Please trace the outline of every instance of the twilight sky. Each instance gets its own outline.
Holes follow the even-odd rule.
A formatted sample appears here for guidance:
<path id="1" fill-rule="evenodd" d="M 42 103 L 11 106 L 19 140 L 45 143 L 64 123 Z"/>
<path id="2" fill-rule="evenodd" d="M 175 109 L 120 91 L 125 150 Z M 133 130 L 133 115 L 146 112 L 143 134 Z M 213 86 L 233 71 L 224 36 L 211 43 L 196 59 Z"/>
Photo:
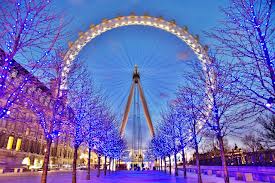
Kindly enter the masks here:
<path id="1" fill-rule="evenodd" d="M 197 59 L 187 45 L 171 34 L 155 28 L 139 26 L 128 26 L 109 31 L 98 37 L 91 42 L 83 49 L 78 57 L 86 62 L 94 80 L 97 86 L 101 88 L 108 97 L 110 105 L 120 120 L 124 110 L 132 79 L 132 72 L 135 64 L 139 65 L 142 86 L 147 100 L 153 123 L 157 122 L 161 112 L 172 97 L 174 97 L 175 88 L 185 81 L 181 76 L 188 67 L 184 64 L 184 60 Z M 161 16 L 167 20 L 175 20 L 177 24 L 182 26 L 186 25 L 191 33 L 200 35 L 200 39 L 201 43 L 210 45 L 212 41 L 203 36 L 203 31 L 206 31 L 215 26 L 220 26 L 218 21 L 223 16 L 218 8 L 227 4 L 227 0 L 157 0 L 59 0 L 55 2 L 56 9 L 63 11 L 67 18 L 73 20 L 68 27 L 72 37 L 68 40 L 64 40 L 64 45 L 67 46 L 67 42 L 76 40 L 80 31 L 84 32 L 88 29 L 90 24 L 99 24 L 103 18 L 111 19 L 119 15 L 128 15 L 132 12 L 142 16 L 145 12 L 153 16 Z M 149 133 L 143 113 L 141 108 L 141 116 L 143 140 L 145 143 L 149 138 Z M 131 143 L 132 123 L 132 110 L 129 116 L 129 122 L 126 128 L 126 134 L 127 138 Z"/>

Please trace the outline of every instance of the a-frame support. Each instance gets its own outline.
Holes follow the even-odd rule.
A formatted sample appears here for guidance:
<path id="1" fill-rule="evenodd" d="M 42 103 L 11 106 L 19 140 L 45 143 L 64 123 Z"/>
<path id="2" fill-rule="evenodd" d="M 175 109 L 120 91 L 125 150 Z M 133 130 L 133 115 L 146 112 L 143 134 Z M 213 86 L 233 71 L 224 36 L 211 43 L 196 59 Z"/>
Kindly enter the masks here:
<path id="1" fill-rule="evenodd" d="M 137 66 L 136 64 L 135 67 L 133 74 L 133 81 L 131 85 L 130 91 L 126 105 L 124 114 L 121 125 L 120 132 L 121 136 L 124 133 L 125 129 L 127 123 L 130 110 L 135 86 L 137 85 L 139 92 L 140 97 L 144 112 L 147 123 L 152 137 L 154 136 L 154 130 L 147 104 L 142 87 L 140 83 L 140 77 Z"/>

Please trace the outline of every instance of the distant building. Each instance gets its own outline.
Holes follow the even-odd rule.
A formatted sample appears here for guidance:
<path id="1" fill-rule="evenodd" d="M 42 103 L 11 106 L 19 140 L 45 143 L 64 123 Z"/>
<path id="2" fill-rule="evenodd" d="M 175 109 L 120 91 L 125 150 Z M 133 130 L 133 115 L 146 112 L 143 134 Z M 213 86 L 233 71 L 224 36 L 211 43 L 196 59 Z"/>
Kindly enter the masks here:
<path id="1" fill-rule="evenodd" d="M 235 148 L 228 152 L 226 152 L 226 157 L 227 165 L 234 166 L 246 165 L 257 166 L 275 166 L 275 149 L 264 150 L 264 149 L 256 151 L 257 152 L 244 152 L 242 149 L 235 146 Z M 221 161 L 220 153 L 218 149 L 213 149 L 212 151 L 205 153 L 199 155 L 200 159 L 200 164 L 202 165 L 219 166 L 222 164 Z M 195 155 L 194 153 L 193 158 L 190 162 L 190 164 L 195 164 Z"/>

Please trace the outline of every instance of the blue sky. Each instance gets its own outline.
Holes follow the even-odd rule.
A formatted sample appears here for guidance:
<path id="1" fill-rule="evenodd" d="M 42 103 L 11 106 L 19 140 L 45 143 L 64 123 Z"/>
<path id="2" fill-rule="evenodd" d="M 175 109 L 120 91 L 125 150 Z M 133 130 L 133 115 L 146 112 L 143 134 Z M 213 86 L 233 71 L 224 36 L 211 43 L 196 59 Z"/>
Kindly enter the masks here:
<path id="1" fill-rule="evenodd" d="M 134 65 L 136 64 L 140 67 L 141 81 L 145 94 L 154 124 L 159 120 L 160 112 L 165 109 L 166 104 L 174 97 L 174 93 L 179 85 L 185 81 L 181 76 L 188 68 L 183 61 L 196 58 L 188 46 L 174 36 L 164 31 L 149 27 L 135 26 L 130 26 L 112 30 L 96 38 L 83 49 L 78 57 L 86 62 L 93 78 L 97 86 L 101 88 L 104 94 L 108 96 L 108 102 L 120 120 L 123 113 L 130 87 Z M 63 11 L 67 18 L 73 20 L 67 28 L 72 36 L 68 40 L 64 40 L 64 46 L 69 41 L 75 41 L 78 36 L 78 32 L 88 30 L 90 24 L 99 24 L 103 18 L 113 18 L 119 15 L 129 15 L 132 11 L 139 15 L 146 13 L 153 16 L 161 16 L 167 20 L 175 20 L 179 25 L 188 26 L 190 33 L 200 35 L 200 40 L 202 44 L 210 44 L 211 40 L 203 36 L 203 31 L 206 31 L 215 26 L 219 26 L 219 21 L 222 15 L 218 8 L 226 5 L 227 1 L 223 0 L 162 0 L 64 0 L 54 1 L 56 9 Z M 149 132 L 141 109 L 142 132 L 144 136 L 144 143 L 149 139 Z M 129 117 L 129 123 L 126 128 L 126 136 L 131 142 L 132 124 L 132 111 Z"/>

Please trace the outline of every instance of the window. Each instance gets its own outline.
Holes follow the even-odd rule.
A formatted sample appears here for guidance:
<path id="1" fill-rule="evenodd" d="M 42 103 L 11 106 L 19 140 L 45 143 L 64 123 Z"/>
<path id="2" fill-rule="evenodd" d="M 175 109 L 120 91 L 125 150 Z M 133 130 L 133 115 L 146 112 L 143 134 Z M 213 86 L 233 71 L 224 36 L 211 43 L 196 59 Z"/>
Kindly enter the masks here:
<path id="1" fill-rule="evenodd" d="M 30 166 L 30 159 L 31 158 L 27 157 L 23 159 L 22 163 L 23 165 L 27 165 Z"/>
<path id="2" fill-rule="evenodd" d="M 26 130 L 26 135 L 29 135 L 30 131 L 30 129 L 28 127 Z"/>
<path id="3" fill-rule="evenodd" d="M 22 139 L 20 138 L 18 138 L 16 144 L 16 151 L 19 151 L 21 147 L 22 141 Z"/>
<path id="4" fill-rule="evenodd" d="M 7 127 L 6 126 L 6 120 L 1 120 L 0 123 L 3 128 Z"/>
<path id="5" fill-rule="evenodd" d="M 0 132 L 0 148 L 4 147 L 6 145 L 5 142 L 6 137 L 7 137 L 5 133 L 4 132 Z"/>
<path id="6" fill-rule="evenodd" d="M 7 145 L 7 149 L 10 150 L 12 149 L 14 138 L 13 136 L 9 136 Z"/>

